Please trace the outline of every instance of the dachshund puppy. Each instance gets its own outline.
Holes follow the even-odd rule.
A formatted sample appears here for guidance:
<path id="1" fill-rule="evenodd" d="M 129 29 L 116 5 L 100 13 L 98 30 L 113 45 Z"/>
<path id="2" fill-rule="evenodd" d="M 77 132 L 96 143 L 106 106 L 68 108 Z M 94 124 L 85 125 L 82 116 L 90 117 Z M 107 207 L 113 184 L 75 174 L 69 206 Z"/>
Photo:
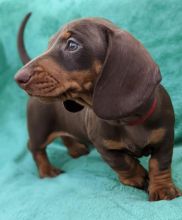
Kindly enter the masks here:
<path id="1" fill-rule="evenodd" d="M 149 191 L 149 201 L 174 199 L 182 194 L 174 185 L 171 175 L 171 165 L 174 136 L 174 114 L 171 100 L 164 87 L 160 85 L 161 77 L 159 68 L 142 44 L 127 32 L 117 27 L 108 20 L 97 18 L 87 18 L 74 21 L 65 26 L 51 38 L 47 51 L 31 61 L 26 53 L 23 41 L 23 32 L 30 14 L 28 14 L 23 21 L 19 31 L 18 43 L 20 55 L 25 65 L 19 71 L 14 78 L 17 82 L 31 97 L 28 104 L 28 114 L 29 148 L 37 165 L 41 177 L 51 177 L 56 176 L 62 172 L 50 164 L 46 151 L 46 147 L 55 137 L 62 137 L 70 155 L 77 157 L 88 153 L 88 144 L 93 144 L 104 159 L 117 174 L 121 183 Z M 143 156 L 151 155 L 149 162 L 149 172 L 146 171 L 136 158 Z M 39 101 L 43 100 L 49 103 Z"/>

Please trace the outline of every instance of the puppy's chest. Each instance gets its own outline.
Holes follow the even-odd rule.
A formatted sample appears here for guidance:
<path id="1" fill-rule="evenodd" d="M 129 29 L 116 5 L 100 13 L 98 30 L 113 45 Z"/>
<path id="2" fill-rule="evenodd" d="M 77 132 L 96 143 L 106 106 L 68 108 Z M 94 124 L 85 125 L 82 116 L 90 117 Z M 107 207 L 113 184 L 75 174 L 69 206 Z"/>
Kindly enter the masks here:
<path id="1" fill-rule="evenodd" d="M 108 149 L 113 150 L 126 150 L 133 154 L 137 156 L 141 156 L 142 153 L 144 148 L 147 146 L 150 134 L 150 132 L 143 127 L 141 126 L 142 127 L 136 126 L 138 127 L 124 127 L 116 132 L 112 132 L 105 137 L 104 138 L 103 142 L 105 147 Z"/>

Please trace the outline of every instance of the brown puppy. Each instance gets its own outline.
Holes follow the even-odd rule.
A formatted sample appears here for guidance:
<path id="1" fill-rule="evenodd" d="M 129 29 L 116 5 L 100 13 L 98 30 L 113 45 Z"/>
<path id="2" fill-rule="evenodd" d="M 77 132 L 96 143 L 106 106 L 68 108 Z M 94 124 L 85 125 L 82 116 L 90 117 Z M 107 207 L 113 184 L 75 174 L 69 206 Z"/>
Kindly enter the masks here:
<path id="1" fill-rule="evenodd" d="M 149 193 L 149 200 L 173 199 L 181 194 L 172 182 L 171 171 L 171 162 L 173 149 L 174 129 L 174 113 L 170 98 L 164 88 L 160 85 L 161 77 L 159 69 L 143 45 L 127 32 L 120 29 L 107 20 L 96 18 L 91 18 L 76 20 L 65 26 L 51 38 L 48 49 L 45 53 L 29 62 L 29 58 L 24 48 L 23 39 L 23 31 L 30 14 L 24 19 L 19 32 L 19 52 L 25 65 L 15 76 L 17 83 L 31 96 L 28 106 L 28 126 L 30 139 L 29 146 L 38 168 L 41 177 L 50 177 L 58 175 L 61 171 L 50 164 L 46 152 L 46 146 L 56 137 L 61 136 L 70 154 L 74 157 L 88 153 L 87 144 L 92 143 L 101 154 L 103 158 L 117 173 L 121 182 L 128 185 L 143 189 L 147 189 Z M 149 164 L 149 175 L 136 158 L 151 154 Z M 42 103 L 39 99 L 48 100 L 49 104 Z"/>

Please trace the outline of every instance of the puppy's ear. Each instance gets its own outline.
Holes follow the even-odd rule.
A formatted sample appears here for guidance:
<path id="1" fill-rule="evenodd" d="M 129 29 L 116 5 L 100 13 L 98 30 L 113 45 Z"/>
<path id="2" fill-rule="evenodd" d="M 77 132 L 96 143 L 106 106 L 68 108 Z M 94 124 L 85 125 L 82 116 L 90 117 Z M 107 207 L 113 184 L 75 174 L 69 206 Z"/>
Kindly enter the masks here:
<path id="1" fill-rule="evenodd" d="M 128 33 L 119 29 L 107 31 L 108 47 L 106 56 L 101 73 L 97 81 L 94 89 L 93 100 L 93 109 L 98 116 L 104 119 L 116 119 L 124 117 L 129 115 L 133 112 L 145 102 L 152 94 L 155 88 L 161 81 L 161 77 L 159 69 L 143 45 Z"/>

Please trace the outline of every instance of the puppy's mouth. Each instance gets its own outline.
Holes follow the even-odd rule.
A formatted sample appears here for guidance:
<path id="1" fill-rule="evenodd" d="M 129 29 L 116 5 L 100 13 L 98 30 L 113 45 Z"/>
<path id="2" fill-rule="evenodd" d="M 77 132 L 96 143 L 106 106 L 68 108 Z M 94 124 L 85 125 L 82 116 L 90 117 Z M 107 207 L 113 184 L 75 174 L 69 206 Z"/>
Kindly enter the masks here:
<path id="1" fill-rule="evenodd" d="M 41 102 L 48 103 L 56 102 L 60 101 L 63 102 L 65 109 L 71 112 L 77 112 L 82 110 L 87 103 L 80 97 L 79 96 L 79 91 L 77 91 L 77 88 L 75 88 L 73 83 L 62 85 L 61 86 L 59 81 L 58 81 L 49 74 L 43 73 L 47 76 L 43 78 L 43 81 L 41 76 L 42 72 L 35 77 L 29 77 L 29 80 L 25 83 L 21 82 L 20 86 L 27 92 L 29 96 L 32 96 L 38 98 Z"/>

